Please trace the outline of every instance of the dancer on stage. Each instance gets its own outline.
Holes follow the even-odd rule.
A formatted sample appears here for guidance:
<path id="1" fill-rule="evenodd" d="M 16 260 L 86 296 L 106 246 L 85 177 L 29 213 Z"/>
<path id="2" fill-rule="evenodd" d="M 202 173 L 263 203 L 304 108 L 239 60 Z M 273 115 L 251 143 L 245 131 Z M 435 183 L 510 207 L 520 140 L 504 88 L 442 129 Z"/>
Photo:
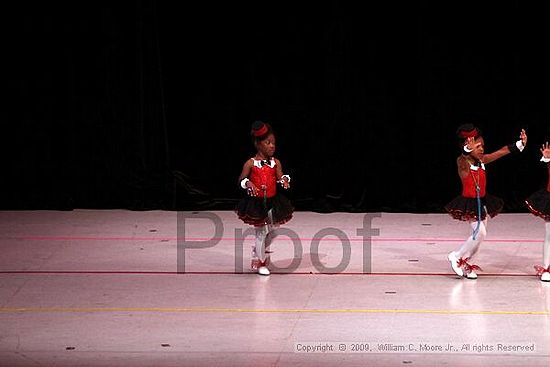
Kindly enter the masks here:
<path id="1" fill-rule="evenodd" d="M 516 142 L 489 154 L 484 154 L 484 141 L 481 130 L 471 124 L 460 125 L 457 132 L 462 153 L 457 159 L 458 174 L 462 182 L 462 193 L 445 206 L 448 213 L 455 219 L 469 222 L 473 232 L 466 241 L 457 250 L 450 252 L 448 256 L 452 269 L 457 275 L 472 279 L 477 279 L 476 270 L 482 270 L 479 266 L 468 263 L 476 254 L 487 233 L 487 216 L 494 217 L 501 211 L 504 203 L 501 199 L 486 193 L 486 184 L 485 165 L 513 152 L 522 152 L 527 142 L 527 136 L 525 130 L 521 130 L 520 139 Z"/>
<path id="2" fill-rule="evenodd" d="M 542 154 L 541 161 L 547 164 L 548 170 L 548 182 L 546 187 L 532 194 L 525 202 L 530 211 L 535 215 L 540 217 L 545 220 L 545 238 L 543 246 L 543 255 L 542 268 L 540 265 L 534 266 L 541 281 L 550 282 L 550 147 L 547 141 L 540 150 Z"/>
<path id="3" fill-rule="evenodd" d="M 290 186 L 290 176 L 283 174 L 281 162 L 273 156 L 275 152 L 276 142 L 272 127 L 267 123 L 257 121 L 252 124 L 251 135 L 256 151 L 256 155 L 245 162 L 239 180 L 241 186 L 249 194 L 238 203 L 236 212 L 241 220 L 255 227 L 255 244 L 252 250 L 252 256 L 251 267 L 261 275 L 269 275 L 269 249 L 271 231 L 279 225 L 285 223 L 291 219 L 293 212 L 293 208 L 289 200 L 277 191 L 277 183 L 287 190 Z"/>

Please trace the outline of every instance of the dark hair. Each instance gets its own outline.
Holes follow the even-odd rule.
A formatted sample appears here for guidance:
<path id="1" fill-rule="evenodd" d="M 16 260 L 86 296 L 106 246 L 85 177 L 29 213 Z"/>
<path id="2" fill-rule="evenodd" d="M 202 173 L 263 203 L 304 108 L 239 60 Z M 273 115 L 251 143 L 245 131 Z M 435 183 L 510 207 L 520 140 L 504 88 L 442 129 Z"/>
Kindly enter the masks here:
<path id="1" fill-rule="evenodd" d="M 469 137 L 473 137 L 476 139 L 482 136 L 482 132 L 481 129 L 470 123 L 466 123 L 459 126 L 456 132 L 457 137 L 459 141 L 458 142 L 460 147 L 462 147 L 467 139 Z"/>
<path id="2" fill-rule="evenodd" d="M 251 136 L 253 144 L 255 145 L 268 137 L 269 135 L 274 133 L 272 128 L 270 124 L 262 121 L 256 121 L 252 124 L 251 131 Z"/>

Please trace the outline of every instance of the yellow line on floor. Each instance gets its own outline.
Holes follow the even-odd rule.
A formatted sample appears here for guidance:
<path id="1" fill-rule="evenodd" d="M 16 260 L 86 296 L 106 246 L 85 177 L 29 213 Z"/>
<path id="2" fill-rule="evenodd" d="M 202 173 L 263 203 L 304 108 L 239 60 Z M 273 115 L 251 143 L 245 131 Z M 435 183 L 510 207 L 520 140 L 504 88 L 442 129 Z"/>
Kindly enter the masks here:
<path id="1" fill-rule="evenodd" d="M 105 308 L 83 307 L 5 307 L 0 309 L 0 313 L 89 313 L 112 312 L 147 312 L 170 313 L 291 313 L 346 314 L 424 314 L 461 315 L 550 315 L 550 311 L 517 311 L 461 310 L 433 310 L 411 309 L 259 309 L 237 308 L 183 308 L 177 307 L 169 308 L 147 307 L 107 307 Z"/>

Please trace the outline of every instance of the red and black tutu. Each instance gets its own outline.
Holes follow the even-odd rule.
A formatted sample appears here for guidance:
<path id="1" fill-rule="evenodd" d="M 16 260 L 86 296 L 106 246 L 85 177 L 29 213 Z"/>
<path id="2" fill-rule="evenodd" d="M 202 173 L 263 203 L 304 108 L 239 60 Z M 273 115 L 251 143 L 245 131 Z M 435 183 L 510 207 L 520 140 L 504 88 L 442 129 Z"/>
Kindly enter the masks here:
<path id="1" fill-rule="evenodd" d="M 284 195 L 277 193 L 275 196 L 265 199 L 261 197 L 257 197 L 247 196 L 239 201 L 235 210 L 239 218 L 240 219 L 247 224 L 257 226 L 268 224 L 268 211 L 272 209 L 272 212 L 273 224 L 279 225 L 288 222 L 292 217 L 294 209 L 291 203 Z"/>
<path id="2" fill-rule="evenodd" d="M 463 221 L 478 221 L 478 203 L 476 198 L 470 198 L 462 196 L 457 196 L 445 206 L 445 210 L 455 219 Z M 487 213 L 491 218 L 496 216 L 502 211 L 504 203 L 502 199 L 492 195 L 487 194 L 482 198 L 480 198 L 481 202 L 481 216 L 480 220 L 486 220 Z"/>
<path id="3" fill-rule="evenodd" d="M 544 219 L 547 221 L 550 221 L 550 193 L 546 188 L 535 192 L 525 200 L 527 206 L 531 213 Z"/>

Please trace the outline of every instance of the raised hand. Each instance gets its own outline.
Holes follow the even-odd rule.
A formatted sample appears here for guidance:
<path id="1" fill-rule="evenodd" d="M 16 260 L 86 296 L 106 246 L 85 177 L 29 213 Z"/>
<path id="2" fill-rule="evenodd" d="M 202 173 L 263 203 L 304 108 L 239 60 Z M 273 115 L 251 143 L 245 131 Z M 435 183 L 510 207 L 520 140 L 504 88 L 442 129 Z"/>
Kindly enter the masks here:
<path id="1" fill-rule="evenodd" d="M 469 151 L 472 151 L 481 143 L 477 142 L 476 144 L 474 137 L 468 137 L 466 141 L 466 146 Z"/>
<path id="2" fill-rule="evenodd" d="M 548 142 L 544 143 L 546 144 L 543 144 L 541 149 L 540 150 L 544 158 L 550 158 L 550 146 Z"/>
<path id="3" fill-rule="evenodd" d="M 522 129 L 520 135 L 520 140 L 522 141 L 522 145 L 525 146 L 526 146 L 527 142 L 527 135 L 525 129 Z"/>

